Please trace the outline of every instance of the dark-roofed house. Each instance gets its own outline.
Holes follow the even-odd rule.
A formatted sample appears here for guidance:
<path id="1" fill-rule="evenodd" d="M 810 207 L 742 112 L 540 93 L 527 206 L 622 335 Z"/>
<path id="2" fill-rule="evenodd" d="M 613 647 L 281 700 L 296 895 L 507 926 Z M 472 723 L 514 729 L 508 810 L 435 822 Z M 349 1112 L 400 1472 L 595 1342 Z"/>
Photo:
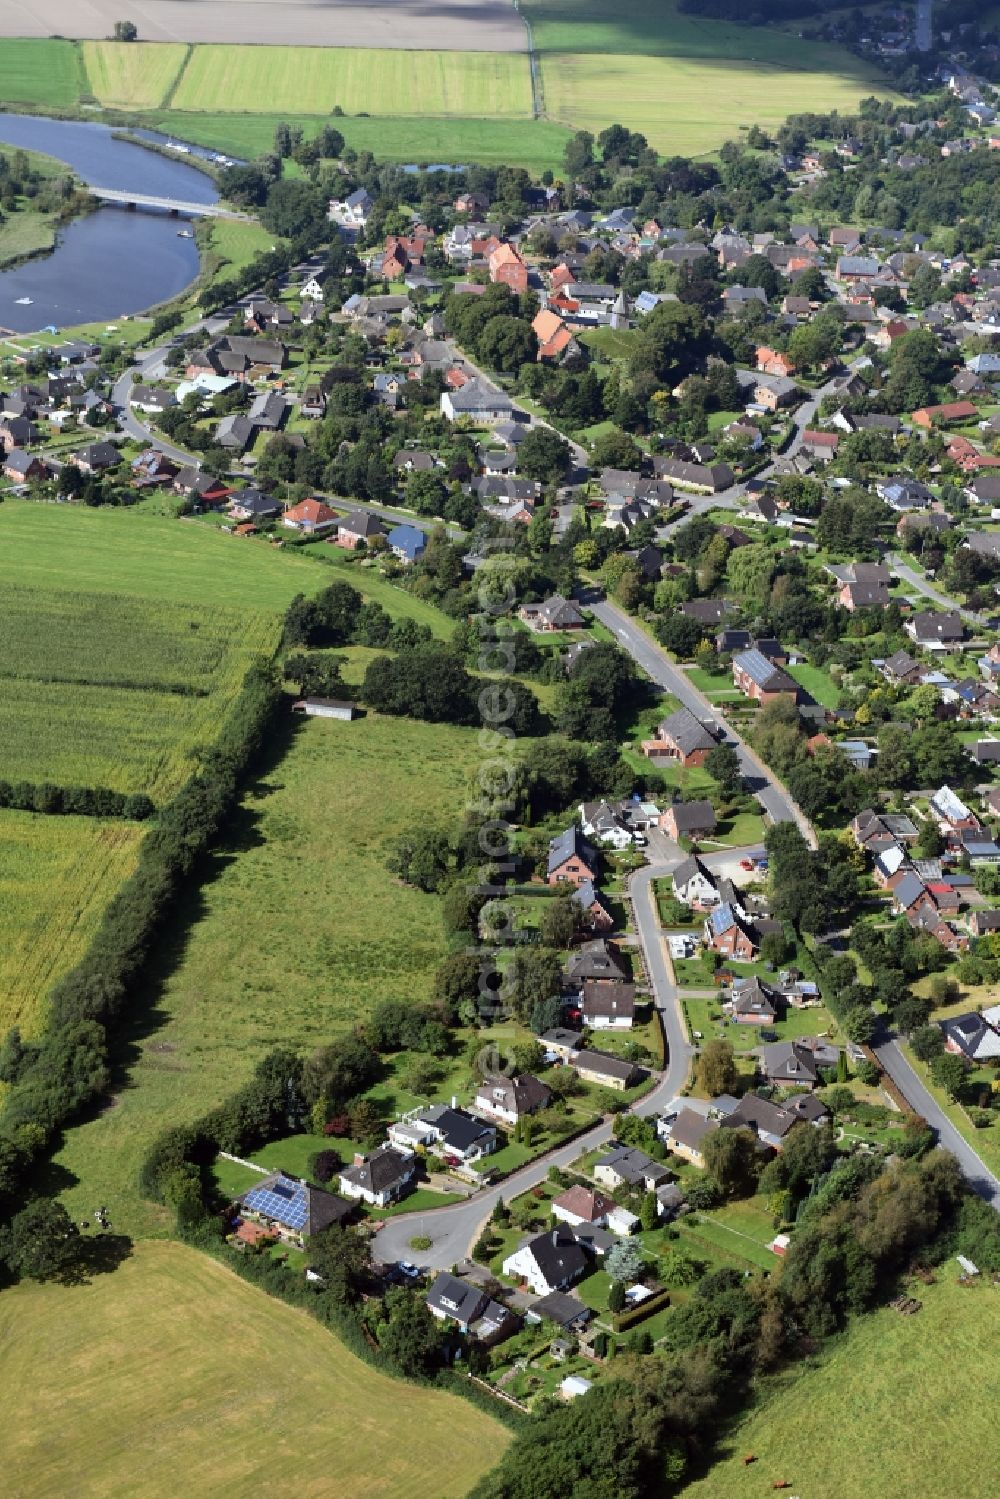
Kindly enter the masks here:
<path id="1" fill-rule="evenodd" d="M 691 855 L 673 870 L 672 881 L 674 894 L 677 899 L 696 909 L 715 904 L 718 899 L 718 887 L 714 876 L 696 855 Z"/>
<path id="2" fill-rule="evenodd" d="M 552 632 L 581 629 L 585 627 L 586 622 L 580 609 L 571 601 L 567 600 L 560 595 L 554 595 L 540 604 L 526 604 L 519 609 L 519 618 L 535 631 Z"/>
<path id="3" fill-rule="evenodd" d="M 591 1029 L 607 1029 L 624 1030 L 633 1028 L 635 1013 L 635 989 L 632 984 L 616 982 L 611 983 L 588 981 L 584 983 L 581 1011 L 584 1024 Z"/>
<path id="4" fill-rule="evenodd" d="M 917 611 L 904 622 L 906 633 L 922 648 L 932 651 L 947 651 L 959 649 L 964 639 L 965 629 L 961 616 L 957 610 L 936 612 L 932 611 Z"/>
<path id="5" fill-rule="evenodd" d="M 337 526 L 336 544 L 353 551 L 363 544 L 367 546 L 377 536 L 384 535 L 384 526 L 378 517 L 366 511 L 355 510 L 342 518 Z"/>
<path id="6" fill-rule="evenodd" d="M 357 1153 L 353 1165 L 340 1173 L 340 1188 L 344 1196 L 362 1200 L 370 1205 L 383 1207 L 398 1200 L 411 1187 L 417 1166 L 417 1159 L 412 1151 L 400 1149 L 385 1143 L 366 1156 Z"/>
<path id="7" fill-rule="evenodd" d="M 770 661 L 757 648 L 734 655 L 732 666 L 734 685 L 747 696 L 758 702 L 765 703 L 784 697 L 790 697 L 795 701 L 798 696 L 798 684 L 785 672 Z"/>
<path id="8" fill-rule="evenodd" d="M 550 841 L 547 865 L 547 881 L 549 885 L 570 884 L 578 887 L 585 881 L 597 881 L 600 865 L 599 856 L 596 849 L 587 841 L 578 825 L 572 824 L 564 833 Z"/>
<path id="9" fill-rule="evenodd" d="M 982 1014 L 971 1012 L 939 1022 L 944 1035 L 946 1052 L 964 1056 L 971 1061 L 995 1060 L 1000 1057 L 1000 1029 Z M 995 1022 L 999 1018 L 995 1009 L 988 1013 Z"/>
<path id="10" fill-rule="evenodd" d="M 676 802 L 667 807 L 661 816 L 659 825 L 674 841 L 683 837 L 694 839 L 710 836 L 716 826 L 716 818 L 714 808 L 709 800 L 696 800 L 688 802 Z"/>
<path id="11" fill-rule="evenodd" d="M 530 1074 L 523 1074 L 516 1076 L 492 1075 L 482 1079 L 472 1105 L 479 1111 L 509 1127 L 516 1125 L 520 1119 L 547 1107 L 551 1097 L 551 1090 L 537 1078 Z"/>
<path id="12" fill-rule="evenodd" d="M 595 886 L 592 880 L 584 880 L 576 889 L 572 897 L 573 903 L 579 908 L 582 918 L 581 925 L 593 931 L 613 931 L 616 923 L 614 914 L 607 900 Z"/>
<path id="13" fill-rule="evenodd" d="M 568 1061 L 582 1080 L 623 1091 L 637 1083 L 644 1075 L 641 1068 L 629 1061 L 597 1050 L 584 1049 L 572 1052 Z"/>
<path id="14" fill-rule="evenodd" d="M 667 1148 L 674 1154 L 700 1168 L 704 1168 L 705 1163 L 703 1151 L 705 1139 L 719 1128 L 719 1122 L 689 1108 L 682 1108 L 671 1125 L 666 1140 Z"/>
<path id="15" fill-rule="evenodd" d="M 673 1181 L 673 1172 L 663 1164 L 654 1160 L 640 1149 L 616 1144 L 610 1151 L 595 1162 L 593 1170 L 594 1179 L 602 1185 L 612 1190 L 622 1187 L 638 1188 L 648 1192 Z"/>
<path id="16" fill-rule="evenodd" d="M 334 1224 L 342 1224 L 353 1212 L 353 1205 L 345 1199 L 277 1169 L 270 1173 L 237 1199 L 242 1215 L 257 1223 L 276 1230 L 280 1238 L 301 1245 L 303 1240 L 324 1231 Z"/>
<path id="17" fill-rule="evenodd" d="M 803 1122 L 799 1114 L 792 1109 L 783 1107 L 751 1093 L 744 1096 L 736 1108 L 720 1123 L 722 1128 L 749 1128 L 756 1134 L 761 1143 L 779 1151 L 789 1131 L 797 1124 Z"/>
<path id="18" fill-rule="evenodd" d="M 104 472 L 119 465 L 122 461 L 122 454 L 114 444 L 106 441 L 100 441 L 92 444 L 72 456 L 71 461 L 83 472 L 92 474 Z"/>
<path id="19" fill-rule="evenodd" d="M 756 977 L 743 980 L 736 980 L 733 985 L 731 1006 L 734 1020 L 743 1024 L 771 1025 L 778 1019 L 784 1008 L 780 993 Z"/>
<path id="20" fill-rule="evenodd" d="M 658 725 L 656 739 L 642 743 L 642 751 L 648 758 L 667 757 L 685 767 L 702 766 L 717 742 L 713 735 L 689 709 L 681 707 Z"/>
<path id="21" fill-rule="evenodd" d="M 440 1272 L 427 1293 L 426 1303 L 433 1316 L 441 1321 L 455 1323 L 461 1332 L 486 1345 L 492 1345 L 511 1335 L 520 1325 L 519 1318 L 506 1307 L 495 1301 L 478 1285 L 462 1280 L 447 1272 Z"/>
<path id="22" fill-rule="evenodd" d="M 592 1310 L 574 1296 L 561 1292 L 553 1292 L 534 1303 L 528 1314 L 528 1320 L 546 1320 L 554 1322 L 565 1330 L 580 1332 L 594 1316 Z"/>
<path id="23" fill-rule="evenodd" d="M 755 928 L 732 903 L 727 900 L 708 913 L 704 927 L 704 938 L 706 945 L 715 951 L 739 961 L 754 961 L 759 950 L 759 941 Z"/>
<path id="24" fill-rule="evenodd" d="M 526 1282 L 537 1295 L 546 1296 L 555 1291 L 565 1291 L 583 1276 L 588 1266 L 588 1257 L 570 1229 L 566 1227 L 553 1229 L 527 1240 L 502 1262 L 503 1274 Z"/>
<path id="25" fill-rule="evenodd" d="M 811 1090 L 823 1083 L 822 1069 L 836 1066 L 839 1049 L 835 1047 L 814 1048 L 799 1041 L 775 1043 L 763 1046 L 760 1051 L 760 1069 L 767 1081 L 782 1087 L 799 1087 Z"/>
<path id="26" fill-rule="evenodd" d="M 388 1132 L 390 1142 L 403 1149 L 422 1148 L 453 1163 L 473 1162 L 493 1152 L 497 1144 L 497 1131 L 495 1126 L 459 1108 L 437 1103 L 393 1123 Z"/>
<path id="27" fill-rule="evenodd" d="M 26 483 L 34 479 L 43 479 L 48 477 L 48 469 L 44 461 L 36 455 L 32 455 L 14 447 L 3 460 L 3 475 L 15 483 Z"/>
<path id="28" fill-rule="evenodd" d="M 581 988 L 588 982 L 619 983 L 628 980 L 628 970 L 614 945 L 600 938 L 584 944 L 572 954 L 567 965 L 567 972 L 571 983 Z"/>

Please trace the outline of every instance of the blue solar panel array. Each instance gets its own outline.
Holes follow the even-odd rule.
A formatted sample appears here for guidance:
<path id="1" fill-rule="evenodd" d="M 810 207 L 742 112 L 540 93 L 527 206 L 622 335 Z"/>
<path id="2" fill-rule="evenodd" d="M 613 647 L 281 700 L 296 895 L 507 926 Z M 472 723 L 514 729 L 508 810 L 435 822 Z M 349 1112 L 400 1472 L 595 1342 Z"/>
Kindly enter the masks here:
<path id="1" fill-rule="evenodd" d="M 244 1206 L 250 1210 L 271 1218 L 292 1229 L 301 1230 L 305 1228 L 308 1216 L 308 1201 L 305 1185 L 280 1178 L 269 1187 L 254 1188 L 243 1197 Z"/>

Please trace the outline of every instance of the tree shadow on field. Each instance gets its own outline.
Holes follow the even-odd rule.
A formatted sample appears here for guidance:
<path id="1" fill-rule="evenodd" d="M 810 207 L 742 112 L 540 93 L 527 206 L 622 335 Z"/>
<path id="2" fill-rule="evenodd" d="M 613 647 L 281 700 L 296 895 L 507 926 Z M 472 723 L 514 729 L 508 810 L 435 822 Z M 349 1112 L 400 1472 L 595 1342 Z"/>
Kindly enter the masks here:
<path id="1" fill-rule="evenodd" d="M 141 1063 L 165 1071 L 184 1072 L 190 1064 L 187 1058 L 175 1057 L 171 1043 L 147 1044 L 170 1019 L 162 1001 L 170 981 L 185 961 L 196 926 L 209 912 L 205 893 L 241 855 L 264 845 L 261 813 L 248 802 L 276 789 L 264 779 L 281 763 L 303 723 L 283 708 L 242 789 L 241 798 L 215 844 L 194 869 L 166 917 L 143 970 L 134 982 L 126 1018 L 110 1039 L 109 1054 L 111 1077 L 107 1094 L 81 1118 L 89 1121 L 117 1106 L 118 1096 L 134 1087 L 133 1070 Z"/>

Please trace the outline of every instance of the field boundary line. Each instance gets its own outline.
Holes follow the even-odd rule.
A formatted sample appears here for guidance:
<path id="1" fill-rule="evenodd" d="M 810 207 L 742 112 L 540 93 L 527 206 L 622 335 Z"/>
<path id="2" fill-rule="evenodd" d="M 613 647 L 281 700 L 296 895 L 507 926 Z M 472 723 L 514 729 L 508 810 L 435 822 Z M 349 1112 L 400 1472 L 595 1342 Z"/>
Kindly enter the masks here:
<path id="1" fill-rule="evenodd" d="M 194 45 L 189 42 L 186 46 L 186 50 L 172 81 L 167 88 L 161 102 L 153 107 L 159 109 L 165 110 L 170 108 L 174 96 L 182 80 L 194 53 Z"/>
<path id="2" fill-rule="evenodd" d="M 528 43 L 528 55 L 532 97 L 532 110 L 534 119 L 541 119 L 545 117 L 544 95 L 539 58 L 534 45 L 532 26 L 527 16 L 521 9 L 520 0 L 513 0 L 514 6 L 525 27 Z"/>

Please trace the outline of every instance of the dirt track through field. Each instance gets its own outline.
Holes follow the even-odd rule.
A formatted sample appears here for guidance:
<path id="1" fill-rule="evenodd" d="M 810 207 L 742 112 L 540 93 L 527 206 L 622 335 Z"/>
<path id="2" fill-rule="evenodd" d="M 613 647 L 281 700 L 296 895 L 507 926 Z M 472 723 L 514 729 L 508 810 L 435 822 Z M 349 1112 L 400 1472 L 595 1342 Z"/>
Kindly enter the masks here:
<path id="1" fill-rule="evenodd" d="M 142 41 L 289 45 L 509 52 L 527 51 L 526 28 L 510 0 L 382 0 L 366 5 L 363 0 L 195 0 L 33 0 L 0 0 L 0 36 L 46 37 L 57 35 L 73 39 L 101 39 L 111 37 L 116 20 L 134 20 Z"/>

